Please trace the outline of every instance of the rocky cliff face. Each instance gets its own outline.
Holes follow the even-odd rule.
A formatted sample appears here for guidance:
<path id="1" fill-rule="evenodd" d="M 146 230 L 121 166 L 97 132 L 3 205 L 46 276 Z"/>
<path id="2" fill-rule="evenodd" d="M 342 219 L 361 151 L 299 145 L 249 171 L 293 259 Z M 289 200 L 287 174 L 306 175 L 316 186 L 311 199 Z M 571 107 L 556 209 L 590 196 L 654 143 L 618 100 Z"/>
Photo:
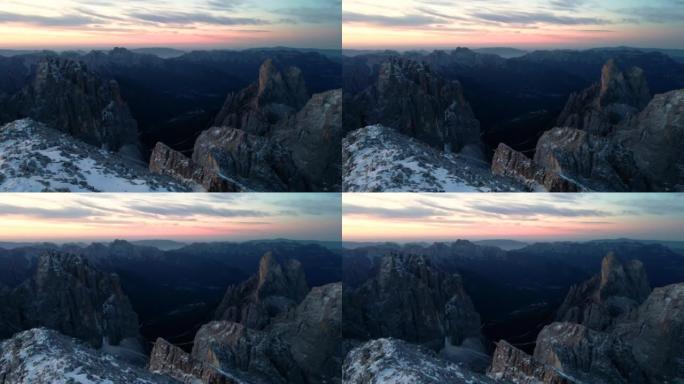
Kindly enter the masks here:
<path id="1" fill-rule="evenodd" d="M 474 373 L 439 358 L 432 351 L 395 339 L 376 339 L 368 342 L 352 350 L 345 359 L 343 370 L 343 382 L 350 384 L 378 384 L 385 383 L 410 384 L 414 383 L 429 384 L 447 383 L 460 384 L 487 384 L 496 382 L 484 376 Z"/>
<path id="2" fill-rule="evenodd" d="M 200 166 L 204 171 L 221 177 L 238 186 L 243 191 L 251 190 L 264 191 L 300 191 L 305 190 L 305 182 L 293 160 L 289 151 L 270 139 L 250 134 L 245 131 L 226 127 L 214 127 L 201 133 L 196 140 L 192 158 L 194 163 Z"/>
<path id="3" fill-rule="evenodd" d="M 229 288 L 216 316 L 230 320 L 214 321 L 204 325 L 195 336 L 192 353 L 188 354 L 161 339 L 157 340 L 150 362 L 150 370 L 166 374 L 188 383 L 194 383 L 198 380 L 203 383 L 339 383 L 342 361 L 341 338 L 342 306 L 342 285 L 337 283 L 314 288 L 307 293 L 306 283 L 299 263 L 294 261 L 280 265 L 268 253 L 262 259 L 257 275 L 240 285 Z"/>
<path id="4" fill-rule="evenodd" d="M 19 384 L 30 383 L 39 384 L 72 383 L 150 384 L 172 384 L 178 382 L 170 378 L 148 372 L 138 367 L 115 359 L 111 356 L 94 350 L 86 346 L 77 340 L 65 336 L 55 331 L 42 328 L 37 328 L 18 333 L 11 338 L 0 343 L 0 384 Z"/>
<path id="5" fill-rule="evenodd" d="M 611 139 L 594 135 L 579 129 L 564 127 L 556 127 L 544 133 L 537 143 L 534 159 L 532 160 L 504 145 L 498 147 L 493 159 L 492 172 L 496 175 L 509 176 L 529 185 L 538 185 L 551 192 L 608 191 L 641 191 L 650 190 L 645 174 L 637 165 L 632 151 Z"/>
<path id="6" fill-rule="evenodd" d="M 380 124 L 395 129 L 403 134 L 417 139 L 441 150 L 457 152 L 464 151 L 473 156 L 481 155 L 480 126 L 464 97 L 459 82 L 447 82 L 431 71 L 429 67 L 422 63 L 400 58 L 390 58 L 381 64 L 377 75 L 372 85 L 352 98 L 345 106 L 345 126 L 362 127 L 374 124 Z"/>
<path id="7" fill-rule="evenodd" d="M 301 71 L 295 67 L 279 70 L 271 60 L 266 60 L 261 67 L 258 81 L 239 92 L 228 96 L 223 108 L 215 119 L 214 126 L 202 132 L 195 142 L 192 160 L 161 143 L 157 144 L 150 160 L 150 168 L 153 172 L 165 174 L 183 180 L 192 180 L 206 190 L 218 192 L 243 191 L 335 191 L 340 189 L 341 95 L 341 89 L 317 94 L 310 98 L 305 86 Z"/>
<path id="8" fill-rule="evenodd" d="M 667 382 L 684 376 L 684 282 L 654 289 L 653 291 L 638 309 L 638 313 L 635 320 L 618 326 L 614 332 L 617 336 L 627 340 L 639 366 L 652 381 Z"/>
<path id="9" fill-rule="evenodd" d="M 269 325 L 272 319 L 279 314 L 287 311 L 300 303 L 307 293 L 308 289 L 305 277 L 300 262 L 290 259 L 283 265 L 279 264 L 271 254 L 268 253 L 262 257 L 257 274 L 241 284 L 230 286 L 216 312 L 215 319 L 241 323 L 249 328 L 262 329 Z"/>
<path id="10" fill-rule="evenodd" d="M 651 98 L 649 89 L 642 70 L 636 67 L 632 67 L 623 72 L 618 67 L 615 61 L 611 59 L 602 68 L 600 82 L 581 92 L 572 94 L 557 121 L 557 125 L 563 127 L 570 127 L 584 130 L 592 134 L 604 136 L 613 132 L 617 125 L 634 115 L 644 108 Z"/>
<path id="11" fill-rule="evenodd" d="M 623 265 L 612 253 L 603 258 L 601 273 L 587 281 L 572 287 L 556 315 L 556 321 L 578 323 L 595 330 L 604 330 L 610 328 L 617 322 L 622 321 L 644 301 L 650 292 L 650 288 L 642 262 L 633 259 Z"/>
<path id="12" fill-rule="evenodd" d="M 521 350 L 502 340 L 498 342 L 493 356 L 491 365 L 488 370 L 488 376 L 494 380 L 519 384 L 536 384 L 540 383 L 549 384 L 569 384 L 578 382 L 564 374 L 559 370 L 550 365 L 543 364 Z"/>
<path id="13" fill-rule="evenodd" d="M 271 332 L 281 338 L 289 344 L 292 355 L 302 369 L 307 380 L 312 383 L 322 383 L 339 382 L 340 372 L 343 357 L 342 352 L 342 336 L 341 332 L 342 314 L 342 283 L 334 283 L 323 286 L 312 288 L 302 302 L 285 316 L 278 319 L 271 328 Z"/>
<path id="14" fill-rule="evenodd" d="M 96 348 L 106 344 L 118 345 L 125 340 L 139 340 L 137 316 L 123 292 L 116 275 L 110 275 L 97 271 L 81 258 L 77 256 L 50 252 L 40 257 L 33 277 L 12 290 L 6 298 L 11 307 L 6 308 L 7 318 L 2 319 L 2 324 L 12 324 L 12 329 L 5 329 L 4 336 L 6 337 L 19 330 L 37 327 L 46 327 L 85 341 Z"/>
<path id="15" fill-rule="evenodd" d="M 660 191 L 679 191 L 684 189 L 684 155 L 681 149 L 684 144 L 684 90 L 677 90 L 655 96 L 642 111 L 623 126 L 616 135 L 616 140 L 622 145 L 631 149 L 638 168 L 642 170 L 653 190 Z"/>
<path id="16" fill-rule="evenodd" d="M 314 94 L 301 110 L 278 127 L 274 134 L 274 138 L 281 146 L 291 151 L 293 161 L 301 173 L 308 188 L 313 191 L 339 191 L 341 180 L 341 153 L 340 148 L 342 140 L 342 91 L 338 89 L 318 94 Z"/>
<path id="17" fill-rule="evenodd" d="M 288 345 L 279 338 L 268 333 L 247 328 L 240 324 L 222 321 L 216 321 L 203 325 L 196 335 L 192 352 L 189 354 L 161 339 L 157 340 L 152 352 L 149 367 L 152 372 L 164 374 L 186 383 L 227 384 L 306 383 L 301 369 L 292 357 Z"/>
<path id="18" fill-rule="evenodd" d="M 38 62 L 32 70 L 30 82 L 10 99 L 5 108 L 9 108 L 15 119 L 29 117 L 44 123 L 53 128 L 67 133 L 92 145 L 115 151 L 120 151 L 128 156 L 140 158 L 137 125 L 126 104 L 122 99 L 117 82 L 104 80 L 92 73 L 79 61 L 48 56 Z"/>
<path id="19" fill-rule="evenodd" d="M 634 68 L 622 73 L 611 60 L 603 67 L 601 82 L 577 95 L 572 95 L 558 121 L 559 126 L 544 133 L 537 142 L 535 154 L 532 160 L 502 144 L 495 153 L 492 165 L 492 172 L 497 175 L 506 175 L 529 185 L 538 185 L 549 191 L 569 192 L 576 191 L 674 191 L 682 189 L 684 176 L 682 172 L 684 162 L 680 149 L 683 138 L 684 91 L 678 90 L 655 96 L 649 103 L 649 93 L 641 69 Z"/>
<path id="20" fill-rule="evenodd" d="M 537 338 L 533 356 L 528 355 L 504 342 L 499 342 L 487 375 L 493 378 L 519 383 L 660 383 L 672 382 L 674 378 L 684 377 L 684 366 L 681 362 L 684 355 L 684 327 L 684 283 L 675 284 L 653 290 L 650 294 L 641 263 L 629 262 L 622 265 L 612 255 L 604 258 L 601 274 L 571 290 L 559 313 L 559 319 L 583 322 L 555 322 L 543 328 Z"/>
<path id="21" fill-rule="evenodd" d="M 305 85 L 301 70 L 295 67 L 290 67 L 280 71 L 271 59 L 267 59 L 260 67 L 258 81 L 246 88 L 236 93 L 229 94 L 222 109 L 215 119 L 214 126 L 227 126 L 258 135 L 263 135 L 269 132 L 273 126 L 277 124 L 289 115 L 295 113 L 303 107 L 309 98 L 308 92 Z"/>
<path id="22" fill-rule="evenodd" d="M 643 176 L 637 166 L 630 151 L 616 144 L 612 141 L 580 130 L 568 128 L 555 128 L 544 133 L 538 141 L 534 158 L 534 162 L 545 170 L 545 185 L 555 185 L 562 184 L 556 179 L 561 178 L 576 186 L 578 190 L 611 191 L 645 190 L 647 185 Z M 549 184 L 549 179 L 554 181 Z"/>
<path id="23" fill-rule="evenodd" d="M 480 331 L 480 318 L 464 289 L 459 275 L 449 275 L 432 267 L 429 261 L 420 256 L 394 254 L 383 257 L 377 274 L 358 288 L 345 291 L 344 331 L 347 338 L 363 340 L 382 337 L 395 337 L 410 342 L 424 345 L 435 350 L 441 350 L 446 344 L 458 346 L 467 341 L 480 341 L 482 337 Z"/>

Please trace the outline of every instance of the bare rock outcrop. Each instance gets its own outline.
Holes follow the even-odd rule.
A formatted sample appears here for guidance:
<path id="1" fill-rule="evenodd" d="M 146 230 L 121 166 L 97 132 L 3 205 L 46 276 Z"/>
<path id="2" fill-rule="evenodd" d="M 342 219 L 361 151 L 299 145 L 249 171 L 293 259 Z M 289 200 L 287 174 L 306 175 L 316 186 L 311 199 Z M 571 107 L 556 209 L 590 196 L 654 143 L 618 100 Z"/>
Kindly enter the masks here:
<path id="1" fill-rule="evenodd" d="M 199 381 L 206 384 L 242 384 L 244 381 L 228 374 L 205 362 L 194 359 L 190 354 L 175 346 L 163 339 L 159 338 L 155 343 L 151 353 L 148 368 L 152 373 L 168 376 L 186 384 L 193 384 Z"/>
<path id="2" fill-rule="evenodd" d="M 556 321 L 578 323 L 595 330 L 605 330 L 614 326 L 617 322 L 622 321 L 644 301 L 651 291 L 642 263 L 637 260 L 631 260 L 623 264 L 611 253 L 603 259 L 601 273 L 588 280 L 571 288 L 556 316 Z"/>
<path id="3" fill-rule="evenodd" d="M 423 257 L 414 255 L 392 254 L 382 258 L 377 275 L 366 282 L 356 289 L 348 289 L 344 297 L 345 309 L 343 313 L 345 333 L 347 338 L 364 340 L 382 337 L 394 337 L 410 342 L 424 345 L 435 350 L 441 350 L 446 344 L 457 346 L 461 345 L 467 340 L 481 341 L 480 318 L 464 289 L 460 276 L 456 274 L 450 275 L 432 267 L 429 261 Z"/>
<path id="4" fill-rule="evenodd" d="M 95 269 L 79 256 L 53 252 L 48 252 L 39 258 L 34 275 L 8 293 L 6 299 L 8 303 L 2 323 L 12 325 L 12 332 L 39 327 L 45 327 L 56 330 L 66 335 L 80 339 L 97 348 L 107 344 L 117 345 L 126 339 L 136 343 L 139 338 L 137 314 L 133 311 L 130 302 L 123 292 L 117 276 L 104 273 Z"/>
<path id="5" fill-rule="evenodd" d="M 632 67 L 623 72 L 618 67 L 615 61 L 611 59 L 602 68 L 600 82 L 578 93 L 572 93 L 557 121 L 557 125 L 563 127 L 570 127 L 584 130 L 592 134 L 603 136 L 613 133 L 618 124 L 633 116 L 646 106 L 651 97 L 650 92 L 643 71 L 637 67 Z"/>
<path id="6" fill-rule="evenodd" d="M 624 146 L 631 149 L 637 166 L 641 169 L 646 176 L 653 190 L 662 191 L 680 191 L 684 189 L 684 153 L 681 149 L 684 145 L 684 90 L 677 90 L 662 94 L 655 95 L 649 104 L 642 111 L 623 126 L 616 135 L 616 140 Z"/>
<path id="7" fill-rule="evenodd" d="M 272 253 L 267 253 L 261 258 L 257 274 L 241 284 L 228 287 L 223 299 L 216 311 L 215 319 L 236 322 L 255 329 L 263 329 L 269 325 L 274 317 L 293 308 L 301 302 L 307 294 L 308 288 L 301 263 L 293 259 L 288 260 L 282 264 L 278 263 Z"/>
<path id="8" fill-rule="evenodd" d="M 301 110 L 278 126 L 274 133 L 274 138 L 282 148 L 286 148 L 291 152 L 293 161 L 300 171 L 309 190 L 316 191 L 339 191 L 342 177 L 341 160 L 342 130 L 342 90 L 338 89 L 313 95 Z"/>
<path id="9" fill-rule="evenodd" d="M 270 329 L 271 333 L 277 335 L 289 344 L 292 355 L 304 372 L 309 383 L 324 383 L 339 382 L 341 368 L 343 359 L 341 326 L 342 320 L 342 283 L 334 283 L 326 285 L 312 288 L 302 302 L 285 316 L 278 319 Z"/>
<path id="10" fill-rule="evenodd" d="M 621 266 L 613 256 L 604 258 L 601 274 L 578 287 L 572 289 L 558 316 L 585 323 L 556 322 L 544 327 L 537 337 L 534 353 L 530 356 L 504 342 L 499 342 L 487 375 L 493 378 L 518 383 L 565 383 L 636 384 L 677 382 L 684 374 L 684 282 L 654 289 L 644 301 L 648 288 L 642 266 L 637 262 L 630 262 Z M 578 300 L 583 296 L 589 294 L 591 299 Z M 634 302 L 643 301 L 635 308 Z"/>
<path id="11" fill-rule="evenodd" d="M 537 142 L 535 154 L 532 160 L 504 145 L 498 147 L 493 159 L 492 172 L 497 175 L 510 176 L 529 185 L 541 185 L 546 191 L 555 192 L 600 191 L 644 191 L 649 189 L 649 185 L 644 174 L 635 161 L 633 152 L 609 138 L 597 136 L 576 128 L 556 127 L 544 133 Z"/>
<path id="12" fill-rule="evenodd" d="M 157 144 L 150 160 L 150 168 L 153 172 L 165 174 L 183 180 L 191 180 L 210 192 L 259 191 L 338 191 L 341 187 L 341 119 L 342 99 L 341 90 L 332 90 L 309 97 L 300 69 L 292 67 L 281 70 L 269 59 L 261 65 L 257 82 L 238 92 L 229 94 L 222 109 L 215 119 L 213 126 L 202 132 L 195 142 L 191 160 L 161 143 Z"/>
<path id="13" fill-rule="evenodd" d="M 214 120 L 214 126 L 226 126 L 243 130 L 249 133 L 260 135 L 267 134 L 277 124 L 285 118 L 301 109 L 309 99 L 309 95 L 305 85 L 301 70 L 295 67 L 290 67 L 281 71 L 271 59 L 267 59 L 260 67 L 258 81 L 238 92 L 229 94 L 226 99 L 223 107 Z"/>
<path id="14" fill-rule="evenodd" d="M 140 158 L 137 124 L 121 96 L 118 85 L 115 80 L 104 80 L 88 70 L 82 63 L 70 59 L 48 56 L 39 61 L 33 68 L 29 83 L 11 97 L 4 107 L 11 111 L 12 120 L 29 117 L 46 124 L 53 128 L 67 133 L 90 144 L 114 151 L 120 151 L 128 156 Z"/>
<path id="15" fill-rule="evenodd" d="M 519 384 L 536 384 L 540 383 L 549 384 L 563 384 L 580 383 L 569 377 L 550 365 L 543 364 L 521 350 L 502 340 L 498 342 L 487 375 L 494 380 Z"/>
<path id="16" fill-rule="evenodd" d="M 373 84 L 355 96 L 345 104 L 345 126 L 360 127 L 376 124 L 381 124 L 394 129 L 408 136 L 413 137 L 438 149 L 453 152 L 460 152 L 464 151 L 473 156 L 481 156 L 480 125 L 464 97 L 460 84 L 455 81 L 446 81 L 431 70 L 426 64 L 402 58 L 390 58 L 381 64 Z"/>
<path id="17" fill-rule="evenodd" d="M 633 68 L 621 73 L 612 60 L 604 65 L 601 81 L 579 94 L 572 94 L 558 120 L 558 126 L 545 133 L 538 139 L 533 160 L 501 143 L 494 156 L 492 170 L 493 174 L 510 176 L 529 185 L 538 185 L 551 192 L 598 191 L 676 191 L 684 189 L 684 158 L 680 149 L 684 141 L 684 90 L 677 90 L 654 96 L 651 100 L 642 69 Z"/>

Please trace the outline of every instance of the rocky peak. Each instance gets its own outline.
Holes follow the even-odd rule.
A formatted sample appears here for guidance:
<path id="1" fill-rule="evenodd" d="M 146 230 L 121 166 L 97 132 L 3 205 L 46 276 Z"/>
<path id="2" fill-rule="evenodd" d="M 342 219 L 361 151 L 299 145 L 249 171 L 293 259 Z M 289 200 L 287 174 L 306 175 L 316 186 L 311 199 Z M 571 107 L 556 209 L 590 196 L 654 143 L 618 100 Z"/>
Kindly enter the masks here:
<path id="1" fill-rule="evenodd" d="M 214 120 L 215 126 L 225 126 L 244 130 L 250 133 L 260 135 L 267 135 L 273 130 L 275 126 L 299 110 L 305 105 L 309 98 L 301 70 L 295 67 L 289 67 L 282 72 L 271 59 L 267 59 L 260 67 L 258 80 L 242 90 L 228 95 L 223 107 Z"/>
<path id="2" fill-rule="evenodd" d="M 623 264 L 617 259 L 613 252 L 610 252 L 602 261 L 600 277 L 600 285 L 597 294 L 599 300 L 605 300 L 613 296 L 623 296 L 634 300 L 640 303 L 648 296 L 651 290 L 642 262 L 638 260 L 631 260 Z"/>
<path id="3" fill-rule="evenodd" d="M 402 254 L 390 254 L 382 257 L 377 274 L 356 289 L 349 289 L 345 295 L 344 326 L 354 326 L 344 329 L 349 338 L 366 339 L 381 337 L 396 337 L 410 342 L 419 343 L 438 351 L 448 345 L 458 346 L 472 340 L 476 345 L 481 339 L 479 314 L 475 310 L 469 297 L 465 292 L 460 276 L 456 274 L 447 274 L 432 266 L 430 262 L 422 256 Z"/>
<path id="4" fill-rule="evenodd" d="M 537 338 L 534 354 L 534 359 L 543 364 L 554 367 L 568 376 L 573 377 L 579 382 L 606 383 L 636 383 L 644 384 L 649 382 L 635 360 L 632 350 L 627 342 L 614 334 L 596 331 L 579 324 L 575 324 L 567 323 L 553 323 L 543 328 Z"/>
<path id="5" fill-rule="evenodd" d="M 620 103 L 632 106 L 640 110 L 644 108 L 650 100 L 651 95 L 642 69 L 637 67 L 630 67 L 627 71 L 622 72 L 613 59 L 609 59 L 602 68 L 600 84 L 599 103 L 602 106 L 606 106 L 612 103 Z"/>
<path id="6" fill-rule="evenodd" d="M 256 296 L 262 299 L 272 295 L 284 296 L 289 298 L 298 302 L 302 300 L 306 294 L 308 290 L 305 276 L 300 262 L 294 259 L 287 259 L 284 264 L 278 263 L 272 253 L 268 252 L 261 258 L 258 273 L 258 283 L 256 291 Z"/>
<path id="7" fill-rule="evenodd" d="M 304 106 L 309 97 L 306 88 L 301 70 L 295 67 L 289 67 L 282 72 L 278 69 L 272 59 L 267 59 L 261 66 L 259 70 L 258 89 L 256 100 L 258 106 L 264 106 L 270 103 L 274 103 L 285 104 L 297 110 Z"/>
<path id="8" fill-rule="evenodd" d="M 36 64 L 31 81 L 17 94 L 13 96 L 9 104 L 10 108 L 15 110 L 16 118 L 30 117 L 46 124 L 55 129 L 65 132 L 90 144 L 125 153 L 129 156 L 140 158 L 137 125 L 126 104 L 122 99 L 117 82 L 103 79 L 91 72 L 79 61 L 50 56 L 46 56 Z"/>
<path id="9" fill-rule="evenodd" d="M 258 377 L 263 381 L 274 383 L 287 383 L 296 384 L 305 383 L 303 372 L 291 355 L 288 345 L 278 337 L 266 332 L 250 329 L 240 324 L 222 321 L 216 321 L 204 325 L 198 330 L 193 343 L 192 355 L 194 359 L 206 362 L 218 369 L 228 372 L 243 373 Z"/>
<path id="10" fill-rule="evenodd" d="M 239 323 L 251 328 L 260 329 L 267 327 L 276 316 L 293 308 L 303 299 L 307 292 L 308 288 L 301 264 L 295 260 L 287 260 L 282 264 L 277 262 L 271 253 L 267 253 L 261 259 L 257 273 L 242 283 L 228 287 L 226 293 L 215 314 L 216 320 L 225 320 Z"/>
<path id="11" fill-rule="evenodd" d="M 634 312 L 650 293 L 650 288 L 647 277 L 641 262 L 637 260 L 632 260 L 622 264 L 611 251 L 602 261 L 601 273 L 578 285 L 571 287 L 556 316 L 556 320 L 582 324 L 591 329 L 605 330 L 610 328 Z"/>
<path id="12" fill-rule="evenodd" d="M 392 57 L 381 63 L 375 83 L 349 100 L 345 107 L 345 125 L 354 129 L 374 124 L 381 124 L 428 144 L 433 147 L 451 152 L 460 152 L 465 150 L 471 155 L 477 157 L 481 156 L 480 126 L 463 95 L 460 84 L 455 81 L 447 81 L 431 71 L 429 66 L 424 63 L 402 58 Z"/>
<path id="13" fill-rule="evenodd" d="M 302 369 L 309 383 L 319 383 L 336 382 L 334 378 L 339 378 L 343 358 L 341 345 L 342 341 L 341 329 L 342 317 L 342 283 L 332 283 L 326 285 L 313 288 L 296 308 L 277 320 L 269 330 L 273 334 L 278 336 L 287 343 L 294 358 Z"/>
<path id="14" fill-rule="evenodd" d="M 28 329 L 42 326 L 57 330 L 67 335 L 81 339 L 96 347 L 101 347 L 103 343 L 117 345 L 126 340 L 136 343 L 139 338 L 138 329 L 138 318 L 122 290 L 117 275 L 101 273 L 77 255 L 54 252 L 48 252 L 39 257 L 34 275 L 27 281 L 15 288 L 10 294 L 10 306 L 5 311 L 8 318 L 3 321 L 20 329 Z"/>
<path id="15" fill-rule="evenodd" d="M 592 134 L 604 136 L 612 134 L 616 130 L 618 125 L 626 121 L 631 117 L 635 115 L 647 105 L 651 96 L 643 71 L 639 68 L 633 67 L 623 72 L 612 59 L 604 64 L 601 73 L 601 78 L 599 82 L 580 92 L 571 94 L 557 121 L 557 125 L 561 127 L 570 127 L 584 130 Z"/>
<path id="16" fill-rule="evenodd" d="M 230 184 L 233 191 L 299 191 L 306 190 L 305 182 L 295 163 L 290 152 L 272 139 L 252 134 L 247 131 L 223 126 L 211 128 L 202 132 L 195 143 L 192 159 L 201 176 L 195 179 L 204 180 L 224 179 L 226 184 Z"/>
<path id="17" fill-rule="evenodd" d="M 520 384 L 536 384 L 540 383 L 549 384 L 568 384 L 579 383 L 551 366 L 538 361 L 526 353 L 503 340 L 498 342 L 487 375 L 494 380 L 509 382 Z"/>
<path id="18" fill-rule="evenodd" d="M 195 359 L 188 353 L 161 338 L 157 338 L 150 355 L 150 361 L 148 367 L 149 371 L 155 374 L 166 375 L 185 383 L 196 383 L 198 380 L 200 383 L 223 384 L 243 384 L 244 382 L 224 372 L 208 363 Z"/>

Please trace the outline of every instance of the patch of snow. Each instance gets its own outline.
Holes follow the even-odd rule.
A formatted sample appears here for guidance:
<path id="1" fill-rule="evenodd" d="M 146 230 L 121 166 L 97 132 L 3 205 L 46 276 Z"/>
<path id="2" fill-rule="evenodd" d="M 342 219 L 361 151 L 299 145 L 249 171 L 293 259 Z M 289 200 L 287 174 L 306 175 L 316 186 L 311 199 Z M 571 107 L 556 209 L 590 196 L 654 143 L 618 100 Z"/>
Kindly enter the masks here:
<path id="1" fill-rule="evenodd" d="M 512 180 L 492 175 L 488 164 L 468 156 L 439 151 L 410 137 L 405 136 L 393 129 L 378 125 L 372 125 L 349 133 L 343 140 L 343 190 L 350 192 L 464 192 L 521 191 L 525 187 Z"/>
<path id="2" fill-rule="evenodd" d="M 169 178 L 152 174 L 148 170 L 121 157 L 115 153 L 100 149 L 29 119 L 22 119 L 0 127 L 0 192 L 46 192 L 50 191 L 63 192 L 168 192 L 189 191 L 188 187 Z"/>

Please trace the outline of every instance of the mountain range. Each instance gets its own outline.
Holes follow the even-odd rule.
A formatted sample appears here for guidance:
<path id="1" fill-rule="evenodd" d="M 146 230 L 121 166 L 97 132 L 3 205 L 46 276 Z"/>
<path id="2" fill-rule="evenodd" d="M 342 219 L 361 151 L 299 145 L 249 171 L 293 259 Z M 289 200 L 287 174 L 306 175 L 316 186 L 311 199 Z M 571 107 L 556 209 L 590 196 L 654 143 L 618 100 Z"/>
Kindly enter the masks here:
<path id="1" fill-rule="evenodd" d="M 678 191 L 681 187 L 679 152 L 682 108 L 681 91 L 684 87 L 684 65 L 664 52 L 625 48 L 535 51 L 511 59 L 458 47 L 453 51 L 409 52 L 382 51 L 346 56 L 343 62 L 344 113 L 342 126 L 347 135 L 343 141 L 343 190 L 370 191 L 392 190 L 421 191 L 499 190 L 494 185 L 506 185 L 508 190 L 518 190 L 541 191 Z M 449 169 L 479 169 L 482 161 L 490 165 L 496 184 L 482 189 L 482 176 L 466 177 Z M 378 124 L 401 135 L 370 136 Z M 375 155 L 374 146 L 392 157 L 392 165 Z M 432 173 L 457 183 L 435 182 L 425 176 Z M 399 148 L 389 145 L 400 140 L 406 143 Z M 410 139 L 417 140 L 421 145 L 410 144 Z"/>
<path id="2" fill-rule="evenodd" d="M 0 250 L 0 335 L 2 350 L 0 354 L 0 377 L 3 383 L 35 382 L 46 383 L 82 377 L 116 383 L 136 382 L 157 383 L 196 382 L 213 383 L 310 383 L 339 382 L 342 357 L 339 353 L 341 312 L 341 257 L 331 250 L 310 242 L 280 240 L 237 243 L 198 243 L 186 245 L 167 241 L 145 241 L 144 244 L 174 245 L 172 251 L 118 240 L 110 243 L 56 245 L 47 243 L 24 245 Z"/>
<path id="3" fill-rule="evenodd" d="M 667 383 L 682 375 L 683 307 L 684 255 L 660 244 L 623 239 L 582 242 L 558 242 L 527 244 L 503 239 L 478 244 L 461 239 L 452 243 L 364 244 L 342 250 L 310 242 L 280 240 L 227 243 L 183 244 L 155 241 L 145 243 L 174 246 L 170 251 L 123 241 L 87 244 L 18 244 L 0 249 L 0 377 L 5 383 L 36 382 L 41 384 L 85 376 L 94 381 L 165 383 L 327 383 L 421 382 L 486 383 Z M 507 251 L 487 243 L 514 247 Z"/>
<path id="4" fill-rule="evenodd" d="M 684 336 L 681 331 L 684 266 L 682 255 L 662 246 L 622 240 L 610 241 L 540 243 L 509 251 L 464 241 L 399 246 L 391 244 L 373 245 L 346 250 L 344 258 L 343 332 L 346 354 L 343 369 L 343 383 L 376 383 L 389 381 L 399 383 L 443 383 L 662 383 L 675 382 L 684 375 L 680 362 L 684 352 L 681 347 Z"/>
<path id="5" fill-rule="evenodd" d="M 308 50 L 274 49 L 235 51 L 196 51 L 161 57 L 145 52 L 116 48 L 110 51 L 70 52 L 30 52 L 0 58 L 0 123 L 7 124 L 3 131 L 12 129 L 31 135 L 30 126 L 39 125 L 68 134 L 69 138 L 93 146 L 85 156 L 85 163 L 97 163 L 98 182 L 74 182 L 69 169 L 52 169 L 70 161 L 51 158 L 45 151 L 56 151 L 68 157 L 74 148 L 54 146 L 49 133 L 38 135 L 29 151 L 40 151 L 51 174 L 34 174 L 34 170 L 11 162 L 2 166 L 22 169 L 0 174 L 5 191 L 73 190 L 120 191 L 150 190 L 241 191 L 334 191 L 340 188 L 340 140 L 341 91 L 341 65 L 339 57 Z M 76 172 L 88 178 L 91 168 L 77 163 Z M 239 121 L 253 121 L 260 129 L 253 130 L 241 125 Z M 12 137 L 7 137 L 0 144 L 10 145 Z M 30 161 L 25 153 L 16 162 Z M 164 181 L 158 187 L 147 179 Z M 297 81 L 297 89 L 291 89 L 289 81 Z M 153 174 L 165 174 L 167 178 L 158 178 Z M 120 169 L 109 169 L 110 162 Z"/>

